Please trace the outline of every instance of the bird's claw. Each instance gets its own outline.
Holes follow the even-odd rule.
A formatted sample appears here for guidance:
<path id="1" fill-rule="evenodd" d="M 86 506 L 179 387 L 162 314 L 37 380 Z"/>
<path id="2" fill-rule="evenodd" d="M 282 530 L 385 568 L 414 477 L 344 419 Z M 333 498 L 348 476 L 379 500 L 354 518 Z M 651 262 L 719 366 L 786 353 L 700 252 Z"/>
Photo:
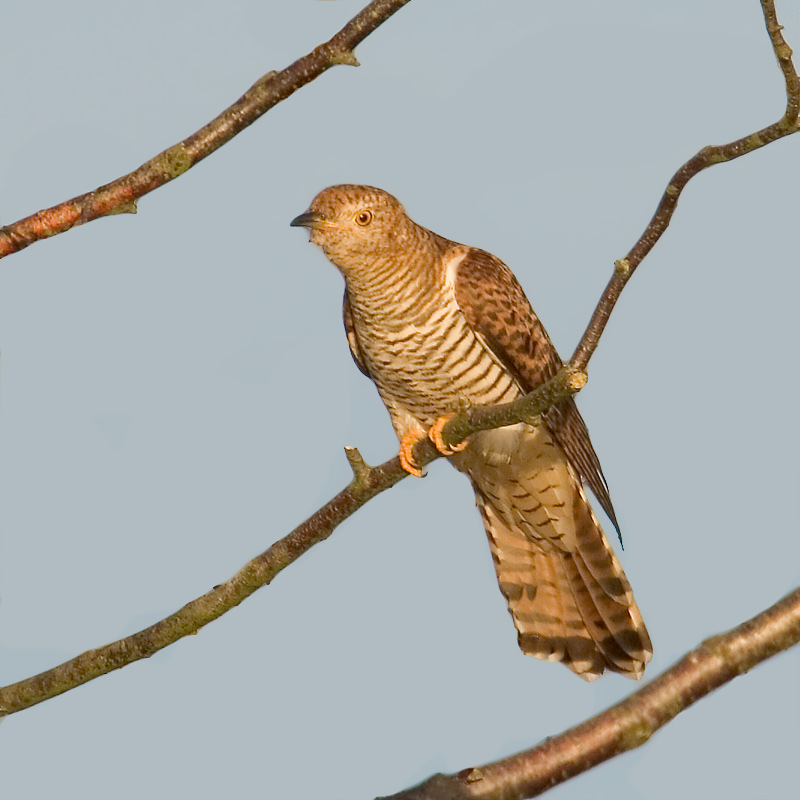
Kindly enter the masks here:
<path id="1" fill-rule="evenodd" d="M 416 464 L 413 454 L 413 450 L 417 443 L 428 438 L 442 455 L 449 456 L 465 449 L 469 443 L 467 439 L 455 445 L 447 445 L 444 441 L 442 434 L 444 426 L 457 415 L 452 413 L 440 416 L 426 433 L 420 429 L 408 431 L 401 439 L 399 451 L 399 458 L 402 466 L 405 471 L 417 477 L 424 477 L 425 471 Z"/>
<path id="2" fill-rule="evenodd" d="M 451 413 L 440 416 L 431 427 L 428 433 L 428 437 L 439 452 L 446 456 L 452 455 L 465 449 L 469 443 L 468 438 L 454 445 L 448 445 L 443 441 L 442 432 L 445 425 L 457 415 Z"/>
<path id="3" fill-rule="evenodd" d="M 411 430 L 402 437 L 398 454 L 402 468 L 410 474 L 420 478 L 425 476 L 424 468 L 420 468 L 415 462 L 413 456 L 413 447 L 420 441 L 426 438 L 425 432 L 420 430 Z"/>

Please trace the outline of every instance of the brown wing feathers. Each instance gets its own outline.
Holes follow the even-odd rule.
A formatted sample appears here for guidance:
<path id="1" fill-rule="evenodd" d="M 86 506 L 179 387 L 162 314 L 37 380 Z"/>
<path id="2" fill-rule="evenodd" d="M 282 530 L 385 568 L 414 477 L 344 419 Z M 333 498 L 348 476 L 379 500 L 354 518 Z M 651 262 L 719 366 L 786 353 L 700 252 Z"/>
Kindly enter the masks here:
<path id="1" fill-rule="evenodd" d="M 455 289 L 456 298 L 470 325 L 481 334 L 498 359 L 506 365 L 526 393 L 531 391 L 553 377 L 562 365 L 560 357 L 511 270 L 500 259 L 485 251 L 473 247 L 459 266 Z M 548 428 L 572 464 L 592 491 L 618 531 L 619 527 L 599 460 L 591 443 L 587 428 L 573 400 L 568 400 L 550 409 L 544 416 Z"/>
<path id="2" fill-rule="evenodd" d="M 346 289 L 343 298 L 343 320 L 350 352 L 355 364 L 362 373 L 368 377 L 370 377 L 362 357 L 358 343 L 355 327 L 353 323 L 349 299 Z"/>

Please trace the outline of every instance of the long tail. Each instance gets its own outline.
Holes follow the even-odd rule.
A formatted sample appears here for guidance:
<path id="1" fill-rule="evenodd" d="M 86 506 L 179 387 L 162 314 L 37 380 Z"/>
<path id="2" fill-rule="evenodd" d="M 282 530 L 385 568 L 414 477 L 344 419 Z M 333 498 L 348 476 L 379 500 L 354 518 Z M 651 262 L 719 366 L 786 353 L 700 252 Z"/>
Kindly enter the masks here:
<path id="1" fill-rule="evenodd" d="M 607 669 L 638 680 L 652 655 L 652 645 L 628 581 L 587 500 L 576 473 L 544 427 L 534 429 L 525 426 L 517 430 L 512 454 L 508 454 L 509 428 L 493 438 L 485 433 L 479 444 L 470 447 L 455 465 L 470 475 L 493 555 L 499 583 L 517 629 L 520 648 L 527 654 L 550 661 L 559 661 L 587 681 L 597 678 Z"/>

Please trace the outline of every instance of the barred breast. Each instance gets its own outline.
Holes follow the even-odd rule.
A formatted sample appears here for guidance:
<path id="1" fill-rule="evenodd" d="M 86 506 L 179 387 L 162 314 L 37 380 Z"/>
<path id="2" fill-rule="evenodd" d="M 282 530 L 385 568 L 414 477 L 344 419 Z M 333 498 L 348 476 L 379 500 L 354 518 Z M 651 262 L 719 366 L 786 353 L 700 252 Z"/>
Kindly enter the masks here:
<path id="1" fill-rule="evenodd" d="M 389 410 L 399 438 L 405 435 L 413 420 L 426 429 L 441 415 L 457 408 L 464 400 L 474 405 L 507 402 L 521 396 L 522 392 L 510 373 L 468 324 L 456 301 L 452 276 L 469 249 L 455 245 L 445 260 L 437 282 L 424 279 L 432 277 L 411 264 L 404 270 L 395 270 L 385 277 L 378 274 L 351 295 L 351 304 L 362 356 L 384 402 Z"/>

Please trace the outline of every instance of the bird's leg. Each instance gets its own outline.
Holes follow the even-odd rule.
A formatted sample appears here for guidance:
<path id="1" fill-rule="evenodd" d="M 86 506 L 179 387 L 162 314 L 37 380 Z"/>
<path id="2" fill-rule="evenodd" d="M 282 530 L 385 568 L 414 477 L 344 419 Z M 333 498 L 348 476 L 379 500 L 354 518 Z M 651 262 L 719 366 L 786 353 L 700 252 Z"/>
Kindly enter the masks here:
<path id="1" fill-rule="evenodd" d="M 420 428 L 412 428 L 403 435 L 400 441 L 399 453 L 398 453 L 401 465 L 405 471 L 417 477 L 421 478 L 425 476 L 425 472 L 415 462 L 413 456 L 413 448 L 418 442 L 427 438 L 425 431 Z"/>
<path id="2" fill-rule="evenodd" d="M 447 445 L 444 441 L 442 435 L 442 431 L 445 425 L 458 414 L 452 413 L 441 415 L 431 427 L 428 433 L 428 437 L 440 453 L 446 456 L 452 455 L 463 450 L 467 447 L 470 440 L 466 439 L 455 445 Z"/>

